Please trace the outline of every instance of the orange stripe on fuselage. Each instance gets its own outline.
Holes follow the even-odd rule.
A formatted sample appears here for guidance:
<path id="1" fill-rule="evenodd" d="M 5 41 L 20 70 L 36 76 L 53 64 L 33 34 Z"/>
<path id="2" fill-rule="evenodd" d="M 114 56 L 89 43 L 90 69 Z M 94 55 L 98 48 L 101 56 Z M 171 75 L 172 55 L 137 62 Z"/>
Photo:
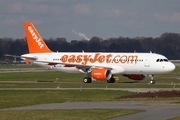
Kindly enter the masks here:
<path id="1" fill-rule="evenodd" d="M 96 53 L 93 55 L 84 54 L 82 55 L 72 55 L 74 54 L 70 55 L 66 54 L 61 57 L 60 60 L 64 63 L 82 63 L 80 64 L 85 65 L 89 62 L 90 63 L 94 63 L 96 62 L 101 63 L 105 62 L 106 63 L 114 63 L 119 64 L 117 63 L 124 64 L 136 64 L 138 59 L 138 56 L 136 55 L 112 55 L 114 54 L 101 55 L 101 53 Z"/>

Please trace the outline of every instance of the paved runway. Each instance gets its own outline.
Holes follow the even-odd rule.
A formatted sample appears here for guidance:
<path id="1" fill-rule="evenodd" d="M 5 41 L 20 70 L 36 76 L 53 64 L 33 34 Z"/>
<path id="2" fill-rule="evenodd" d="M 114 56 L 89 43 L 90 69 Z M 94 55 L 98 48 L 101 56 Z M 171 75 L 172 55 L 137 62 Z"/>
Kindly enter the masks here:
<path id="1" fill-rule="evenodd" d="M 37 72 L 50 71 L 56 71 L 52 69 L 42 68 L 12 68 L 10 69 L 0 69 L 0 73 L 6 73 L 19 72 Z"/>
<path id="2" fill-rule="evenodd" d="M 180 90 L 180 88 L 0 88 L 0 90 L 121 90 L 133 92 L 147 92 L 152 91 L 150 92 L 156 91 L 165 90 L 163 91 L 170 90 Z"/>
<path id="3" fill-rule="evenodd" d="M 165 120 L 169 118 L 175 117 L 180 115 L 180 105 L 178 104 L 171 104 L 167 102 L 163 101 L 164 102 L 160 101 L 131 101 L 127 102 L 83 102 L 65 103 L 60 103 L 44 104 L 28 106 L 12 108 L 2 109 L 3 110 L 40 110 L 62 109 L 83 109 L 106 108 L 113 108 L 130 109 L 134 109 L 147 110 L 144 112 L 142 112 L 135 114 L 109 119 L 112 120 L 120 120 L 118 119 L 125 120 L 132 120 L 130 119 L 137 120 L 144 120 L 142 119 L 151 120 Z"/>

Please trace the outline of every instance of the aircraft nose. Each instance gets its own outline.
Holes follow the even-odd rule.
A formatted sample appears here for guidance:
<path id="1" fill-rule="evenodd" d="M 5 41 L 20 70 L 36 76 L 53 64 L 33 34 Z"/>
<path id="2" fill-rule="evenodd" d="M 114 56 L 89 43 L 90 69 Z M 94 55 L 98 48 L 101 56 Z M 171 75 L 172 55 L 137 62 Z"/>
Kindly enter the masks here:
<path id="1" fill-rule="evenodd" d="M 175 67 L 176 66 L 172 63 L 170 63 L 168 67 L 169 71 L 174 71 Z"/>

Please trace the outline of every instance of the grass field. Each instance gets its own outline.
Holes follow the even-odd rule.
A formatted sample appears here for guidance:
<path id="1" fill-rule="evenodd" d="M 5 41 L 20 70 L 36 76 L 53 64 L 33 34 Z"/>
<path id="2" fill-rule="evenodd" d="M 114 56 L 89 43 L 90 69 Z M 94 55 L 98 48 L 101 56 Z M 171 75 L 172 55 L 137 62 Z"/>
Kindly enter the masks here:
<path id="1" fill-rule="evenodd" d="M 34 72 L 24 72 L 0 73 L 0 88 L 55 88 L 59 87 L 64 88 L 109 88 L 172 88 L 175 83 L 177 89 L 180 87 L 180 80 L 175 77 L 179 77 L 180 69 L 178 66 L 175 71 L 169 74 L 157 75 L 154 77 L 156 81 L 156 85 L 149 85 L 149 76 L 144 80 L 135 82 L 123 76 L 119 75 L 119 80 L 113 84 L 109 84 L 105 81 L 94 81 L 90 84 L 86 84 L 81 81 L 85 75 L 83 74 L 72 74 L 64 73 L 56 71 Z M 87 101 L 119 101 L 118 97 L 125 95 L 136 94 L 132 92 L 122 91 L 100 90 L 88 90 L 80 89 L 78 90 L 0 90 L 0 109 L 5 108 L 16 107 L 21 106 L 48 103 L 76 102 Z M 43 120 L 52 119 L 57 119 L 61 118 L 69 120 L 69 119 L 90 120 L 96 120 L 106 119 L 118 116 L 123 115 L 139 112 L 140 111 L 132 110 L 108 109 L 88 109 L 86 110 L 41 110 L 19 111 L 4 111 L 0 110 L 0 117 L 2 120 L 17 119 L 19 120 L 24 119 L 28 120 L 31 119 Z M 36 66 L 1 66 L 0 70 L 4 69 L 25 68 L 39 68 Z M 168 99 L 160 98 L 155 99 L 132 99 L 135 100 L 172 100 L 179 104 L 180 98 L 172 98 Z"/>
<path id="2" fill-rule="evenodd" d="M 10 111 L 0 111 L 0 116 L 1 120 L 107 120 L 107 119 L 125 115 L 132 114 L 139 112 L 142 112 L 142 110 L 134 110 L 116 109 L 85 109 L 79 110 L 79 109 L 77 110 L 28 110 Z"/>
<path id="3" fill-rule="evenodd" d="M 105 88 L 106 86 L 109 88 L 172 88 L 175 83 L 175 88 L 180 88 L 180 79 L 176 78 L 179 77 L 180 69 L 179 67 L 177 67 L 174 72 L 166 74 L 160 75 L 155 75 L 154 78 L 156 80 L 156 84 L 152 85 L 148 84 L 150 79 L 148 75 L 145 79 L 146 80 L 138 81 L 134 81 L 122 76 L 123 75 L 118 75 L 119 79 L 115 84 L 109 84 L 105 81 L 94 81 L 90 84 L 84 84 L 82 80 L 85 76 L 84 74 L 79 74 L 65 73 L 57 71 L 48 71 L 48 70 L 41 72 L 20 72 L 4 73 L 0 73 L 0 88 L 55 88 L 59 86 L 63 88 L 78 88 L 82 86 L 84 88 Z M 12 68 L 17 67 L 30 68 L 35 67 L 37 66 L 12 66 Z M 5 68 L 7 69 L 11 67 L 9 66 L 3 66 L 4 70 Z M 41 81 L 42 82 L 37 82 L 37 81 Z"/>
<path id="4" fill-rule="evenodd" d="M 167 120 L 180 120 L 180 116 L 176 117 L 169 119 Z"/>
<path id="5" fill-rule="evenodd" d="M 30 105 L 38 104 L 53 103 L 72 102 L 92 101 L 117 101 L 119 96 L 134 94 L 132 92 L 124 91 L 120 91 L 102 90 L 81 90 L 83 91 L 77 90 L 35 90 L 0 90 L 0 96 L 1 94 L 0 101 L 0 108 L 5 108 Z"/>

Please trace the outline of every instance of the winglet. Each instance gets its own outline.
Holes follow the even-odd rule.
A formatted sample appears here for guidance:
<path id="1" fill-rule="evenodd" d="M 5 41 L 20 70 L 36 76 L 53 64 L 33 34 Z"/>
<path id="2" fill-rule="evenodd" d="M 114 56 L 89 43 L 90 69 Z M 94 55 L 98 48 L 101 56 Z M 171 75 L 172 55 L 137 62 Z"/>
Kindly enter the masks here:
<path id="1" fill-rule="evenodd" d="M 24 22 L 24 26 L 25 30 L 27 43 L 28 45 L 29 53 L 39 53 L 52 52 L 47 46 L 38 32 L 34 26 L 31 22 Z"/>

